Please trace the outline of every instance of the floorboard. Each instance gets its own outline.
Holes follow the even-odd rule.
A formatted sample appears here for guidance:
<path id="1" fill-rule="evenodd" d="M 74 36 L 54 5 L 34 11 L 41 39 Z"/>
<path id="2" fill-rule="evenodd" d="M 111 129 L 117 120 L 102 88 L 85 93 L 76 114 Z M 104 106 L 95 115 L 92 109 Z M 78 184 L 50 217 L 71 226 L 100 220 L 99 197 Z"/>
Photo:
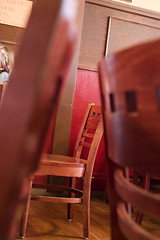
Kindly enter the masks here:
<path id="1" fill-rule="evenodd" d="M 75 206 L 75 213 L 74 220 L 70 222 L 66 218 L 66 204 L 58 204 L 46 202 L 40 202 L 31 200 L 30 210 L 29 215 L 27 230 L 25 240 L 81 240 L 83 239 L 82 235 L 83 231 L 82 224 L 82 206 L 83 205 L 79 204 Z M 91 202 L 91 233 L 90 240 L 110 240 L 110 230 L 109 209 L 109 205 L 106 203 L 98 199 L 93 199 Z M 144 228 L 151 232 L 160 237 L 160 221 L 150 218 L 145 216 L 143 222 Z"/>

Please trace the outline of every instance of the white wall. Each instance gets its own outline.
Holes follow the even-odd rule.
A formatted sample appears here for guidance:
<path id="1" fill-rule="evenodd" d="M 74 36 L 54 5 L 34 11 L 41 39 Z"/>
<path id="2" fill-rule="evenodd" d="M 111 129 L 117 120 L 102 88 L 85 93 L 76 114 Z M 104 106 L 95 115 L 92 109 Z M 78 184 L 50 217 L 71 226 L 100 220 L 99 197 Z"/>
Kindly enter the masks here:
<path id="1" fill-rule="evenodd" d="M 135 6 L 147 9 L 150 9 L 151 10 L 160 12 L 160 0 L 132 0 L 132 3 L 126 2 L 127 1 L 116 0 L 112 0 L 114 1 L 124 3 Z"/>

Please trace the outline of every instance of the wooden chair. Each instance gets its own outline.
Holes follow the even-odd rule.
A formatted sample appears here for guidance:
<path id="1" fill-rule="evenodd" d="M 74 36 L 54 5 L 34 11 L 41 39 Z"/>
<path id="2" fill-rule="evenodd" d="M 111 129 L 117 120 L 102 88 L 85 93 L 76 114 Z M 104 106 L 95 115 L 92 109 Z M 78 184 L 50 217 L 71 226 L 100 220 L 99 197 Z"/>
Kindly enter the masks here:
<path id="1" fill-rule="evenodd" d="M 44 196 L 34 196 L 30 199 L 37 200 L 48 201 L 68 204 L 67 217 L 70 221 L 73 217 L 73 203 L 83 203 L 83 234 L 84 238 L 88 238 L 90 233 L 90 203 L 91 183 L 93 168 L 96 156 L 96 155 L 103 132 L 103 125 L 102 120 L 101 107 L 96 105 L 92 103 L 88 105 L 79 133 L 75 146 L 73 157 L 57 155 L 48 154 L 44 154 L 41 159 L 41 162 L 39 167 L 35 174 L 44 175 L 60 176 L 69 178 L 69 186 L 60 186 L 49 184 L 33 184 L 33 188 L 39 188 L 51 190 L 55 189 L 65 191 L 69 193 L 66 197 Z M 24 217 L 23 224 L 21 230 L 21 236 L 25 235 L 27 220 L 28 212 L 28 208 L 26 208 L 26 212 L 24 213 Z M 76 188 L 76 179 L 83 178 L 83 190 Z M 84 156 L 87 156 L 85 160 Z M 30 204 L 28 202 L 27 206 Z"/>
<path id="2" fill-rule="evenodd" d="M 14 239 L 17 233 L 17 227 L 19 220 L 22 207 L 28 196 L 28 184 L 26 180 L 37 168 L 47 133 L 51 117 L 54 122 L 60 92 L 65 74 L 68 70 L 72 55 L 76 38 L 76 33 L 73 24 L 74 21 L 68 13 L 68 7 L 71 13 L 75 11 L 74 5 L 75 1 L 45 0 L 37 0 L 34 6 L 26 29 L 19 47 L 14 66 L 0 110 L 0 183 L 1 187 L 0 208 L 0 239 L 7 240 Z M 68 4 L 66 9 L 66 2 Z"/>
<path id="3" fill-rule="evenodd" d="M 140 211 L 146 213 L 150 216 L 160 218 L 160 195 L 152 193 L 135 185 L 124 177 L 125 168 L 128 167 L 140 173 L 144 174 L 148 173 L 154 176 L 160 176 L 160 66 L 160 40 L 145 43 L 109 56 L 99 63 L 99 68 L 102 100 L 106 143 L 108 175 L 108 179 L 109 195 L 111 211 L 111 236 L 112 240 L 136 239 L 147 240 L 160 239 L 145 230 L 134 221 L 129 215 L 126 208 L 126 204 L 129 203 Z"/>

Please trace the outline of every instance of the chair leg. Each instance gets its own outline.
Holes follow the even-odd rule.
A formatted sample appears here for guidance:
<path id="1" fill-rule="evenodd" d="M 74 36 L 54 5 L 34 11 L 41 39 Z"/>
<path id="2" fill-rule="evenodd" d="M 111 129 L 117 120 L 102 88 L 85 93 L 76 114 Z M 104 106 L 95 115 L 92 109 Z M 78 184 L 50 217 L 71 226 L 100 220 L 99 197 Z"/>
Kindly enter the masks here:
<path id="1" fill-rule="evenodd" d="M 118 194 L 117 193 L 115 186 L 114 177 L 114 171 L 117 167 L 117 165 L 108 158 L 107 161 L 107 165 L 108 173 L 107 177 L 108 183 L 110 206 L 110 212 L 111 230 L 111 239 L 114 240 L 124 240 L 126 239 L 121 230 L 118 222 L 117 211 L 117 202 L 119 202 L 121 200 Z"/>
<path id="2" fill-rule="evenodd" d="M 68 203 L 67 206 L 67 219 L 70 221 L 72 221 L 73 217 L 74 208 L 74 204 Z M 76 184 L 76 179 L 74 178 L 69 178 L 69 184 L 68 182 L 69 187 L 74 188 L 75 188 Z M 68 193 L 68 197 L 70 198 L 74 198 L 75 196 L 75 194 L 73 193 Z"/>
<path id="3" fill-rule="evenodd" d="M 142 187 L 146 190 L 149 190 L 150 186 L 150 174 L 146 174 L 145 177 L 143 177 Z M 136 222 L 140 225 L 141 225 L 143 218 L 143 213 L 142 213 L 138 211 L 136 217 Z"/>
<path id="4" fill-rule="evenodd" d="M 108 192 L 108 188 L 107 183 L 106 181 L 106 185 L 104 193 L 103 200 L 104 202 L 108 202 L 109 201 Z"/>
<path id="5" fill-rule="evenodd" d="M 90 237 L 90 191 L 88 188 L 88 192 L 85 188 L 84 190 L 83 195 L 83 236 L 86 240 L 87 239 Z"/>
<path id="6" fill-rule="evenodd" d="M 127 168 L 129 167 L 125 168 L 124 173 L 126 177 L 127 180 L 130 181 L 129 168 Z M 132 208 L 131 204 L 128 203 L 126 207 L 127 207 L 128 214 L 131 216 L 132 216 Z"/>
<path id="7" fill-rule="evenodd" d="M 31 194 L 32 184 L 33 180 L 30 180 L 29 183 L 29 188 L 28 195 L 24 208 L 24 212 L 23 210 L 22 216 L 20 222 L 19 234 L 19 238 L 23 239 L 25 237 L 27 224 L 29 210 L 30 200 Z"/>
<path id="8" fill-rule="evenodd" d="M 72 204 L 68 203 L 67 206 L 67 219 L 70 221 L 74 220 L 73 219 L 74 205 L 75 204 Z M 73 197 L 74 197 L 74 196 L 73 195 Z"/>

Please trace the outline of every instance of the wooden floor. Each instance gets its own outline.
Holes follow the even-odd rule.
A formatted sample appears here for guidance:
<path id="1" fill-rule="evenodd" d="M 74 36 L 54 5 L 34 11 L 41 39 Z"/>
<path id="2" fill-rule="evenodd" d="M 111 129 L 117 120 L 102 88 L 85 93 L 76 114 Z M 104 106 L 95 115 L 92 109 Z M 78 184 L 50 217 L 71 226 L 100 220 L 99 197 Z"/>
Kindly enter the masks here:
<path id="1" fill-rule="evenodd" d="M 53 239 L 58 240 L 82 240 L 82 213 L 81 215 L 82 207 L 80 204 L 76 205 L 75 210 L 75 216 L 74 221 L 70 222 L 66 219 L 66 204 L 58 204 L 46 202 L 38 202 L 32 200 L 31 203 L 28 223 L 26 236 L 24 240 L 49 240 Z M 91 235 L 90 240 L 110 240 L 110 233 L 109 210 L 109 205 L 98 199 L 91 200 Z M 151 232 L 153 232 L 160 237 L 160 222 L 150 219 L 145 217 L 143 224 L 145 228 Z"/>

